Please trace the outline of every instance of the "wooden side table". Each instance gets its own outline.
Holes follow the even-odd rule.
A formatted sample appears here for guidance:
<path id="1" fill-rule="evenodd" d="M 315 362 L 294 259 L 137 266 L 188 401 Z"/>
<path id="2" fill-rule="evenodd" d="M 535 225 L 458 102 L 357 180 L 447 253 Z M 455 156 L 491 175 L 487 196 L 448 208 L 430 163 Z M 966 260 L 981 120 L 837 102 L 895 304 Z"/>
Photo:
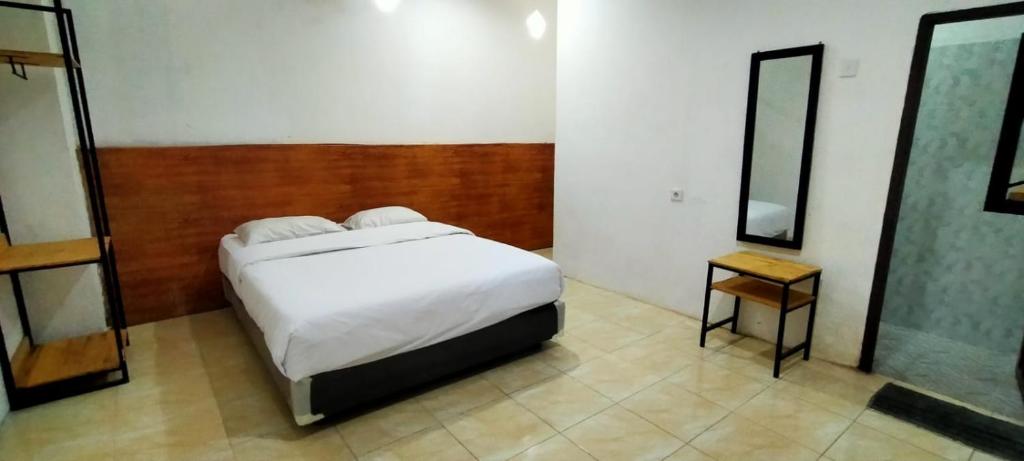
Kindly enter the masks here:
<path id="1" fill-rule="evenodd" d="M 809 360 L 817 300 L 820 284 L 821 268 L 749 252 L 738 252 L 709 260 L 701 329 L 700 346 L 705 347 L 707 332 L 731 323 L 731 330 L 734 334 L 737 330 L 741 299 L 756 302 L 779 310 L 779 321 L 774 360 L 773 376 L 778 379 L 782 360 L 802 350 L 804 360 Z M 805 306 L 810 306 L 805 342 L 783 352 L 783 344 L 787 314 Z M 735 296 L 733 316 L 708 325 L 711 289 Z M 735 277 L 712 283 L 714 268 L 724 269 L 737 273 Z M 812 294 L 791 289 L 792 284 L 813 278 Z"/>

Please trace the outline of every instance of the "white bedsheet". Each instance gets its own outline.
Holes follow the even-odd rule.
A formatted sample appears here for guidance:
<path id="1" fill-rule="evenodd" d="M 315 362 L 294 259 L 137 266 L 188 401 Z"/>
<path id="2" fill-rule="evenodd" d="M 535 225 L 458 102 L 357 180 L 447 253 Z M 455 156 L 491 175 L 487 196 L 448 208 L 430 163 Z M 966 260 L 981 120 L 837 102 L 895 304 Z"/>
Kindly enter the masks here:
<path id="1" fill-rule="evenodd" d="M 557 300 L 563 291 L 561 269 L 548 259 L 517 248 L 474 236 L 466 230 L 440 223 L 420 222 L 306 237 L 245 247 L 234 233 L 221 238 L 219 265 L 263 333 L 275 364 L 283 374 L 294 381 L 326 371 L 348 367 L 428 346 L 492 325 L 520 313 Z"/>
<path id="2" fill-rule="evenodd" d="M 773 203 L 754 200 L 748 200 L 748 206 L 746 228 L 747 234 L 768 237 L 774 237 L 780 234 L 789 232 L 792 224 L 792 215 L 788 208 L 782 205 Z"/>

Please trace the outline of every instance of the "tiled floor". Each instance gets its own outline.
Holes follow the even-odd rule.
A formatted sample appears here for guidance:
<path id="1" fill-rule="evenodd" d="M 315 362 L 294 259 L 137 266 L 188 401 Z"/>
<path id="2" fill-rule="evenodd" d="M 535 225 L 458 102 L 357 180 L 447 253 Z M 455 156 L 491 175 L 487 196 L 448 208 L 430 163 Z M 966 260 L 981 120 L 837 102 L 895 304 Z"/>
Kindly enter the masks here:
<path id="1" fill-rule="evenodd" d="M 113 459 L 252 460 L 386 460 L 409 459 L 466 460 L 814 460 L 988 460 L 993 458 L 950 440 L 865 409 L 866 401 L 886 380 L 820 361 L 788 360 L 781 380 L 771 379 L 771 344 L 717 330 L 705 351 L 697 347 L 698 323 L 692 319 L 571 280 L 564 298 L 568 306 L 566 333 L 533 355 L 435 389 L 356 418 L 307 428 L 296 427 L 267 373 L 231 313 L 225 310 L 133 327 L 129 355 L 132 378 L 130 384 L 10 414 L 0 430 L 0 458 L 7 460 Z"/>

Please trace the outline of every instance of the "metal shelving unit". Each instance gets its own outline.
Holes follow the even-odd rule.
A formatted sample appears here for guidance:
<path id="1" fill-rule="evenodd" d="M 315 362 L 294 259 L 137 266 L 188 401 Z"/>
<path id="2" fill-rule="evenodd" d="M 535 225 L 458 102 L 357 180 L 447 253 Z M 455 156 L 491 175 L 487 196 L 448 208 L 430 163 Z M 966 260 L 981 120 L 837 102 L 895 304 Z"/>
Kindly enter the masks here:
<path id="1" fill-rule="evenodd" d="M 125 350 L 128 343 L 125 317 L 116 265 L 114 244 L 110 237 L 109 226 L 80 58 L 71 10 L 63 8 L 61 0 L 54 0 L 53 6 L 48 6 L 0 1 L 0 7 L 55 15 L 61 46 L 61 53 L 8 50 L 0 50 L 0 58 L 17 78 L 29 79 L 26 67 L 57 67 L 65 70 L 79 148 L 79 160 L 88 198 L 94 237 L 63 241 L 26 244 L 13 244 L 1 200 L 0 212 L 0 274 L 10 277 L 24 337 L 12 357 L 5 348 L 3 328 L 0 324 L 0 367 L 12 410 L 129 382 Z M 99 264 L 104 293 L 109 327 L 102 332 L 40 344 L 34 341 L 20 278 L 22 273 L 91 264 Z"/>

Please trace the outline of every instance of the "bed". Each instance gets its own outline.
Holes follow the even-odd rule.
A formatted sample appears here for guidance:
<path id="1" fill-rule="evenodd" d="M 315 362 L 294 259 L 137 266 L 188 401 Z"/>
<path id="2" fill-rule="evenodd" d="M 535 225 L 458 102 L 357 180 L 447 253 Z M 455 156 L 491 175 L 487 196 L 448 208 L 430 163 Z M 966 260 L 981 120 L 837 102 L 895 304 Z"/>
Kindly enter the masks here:
<path id="1" fill-rule="evenodd" d="M 558 300 L 563 290 L 560 267 L 544 257 L 510 246 L 475 236 L 467 230 L 436 222 L 416 222 L 283 240 L 246 246 L 234 233 L 221 239 L 219 257 L 225 294 L 286 397 L 298 425 L 306 425 L 330 415 L 353 410 L 453 374 L 536 346 L 561 331 L 565 305 Z"/>
<path id="2" fill-rule="evenodd" d="M 792 215 L 787 207 L 775 203 L 753 200 L 748 200 L 747 217 L 746 225 L 748 234 L 766 237 L 788 239 L 791 224 L 792 224 Z"/>

